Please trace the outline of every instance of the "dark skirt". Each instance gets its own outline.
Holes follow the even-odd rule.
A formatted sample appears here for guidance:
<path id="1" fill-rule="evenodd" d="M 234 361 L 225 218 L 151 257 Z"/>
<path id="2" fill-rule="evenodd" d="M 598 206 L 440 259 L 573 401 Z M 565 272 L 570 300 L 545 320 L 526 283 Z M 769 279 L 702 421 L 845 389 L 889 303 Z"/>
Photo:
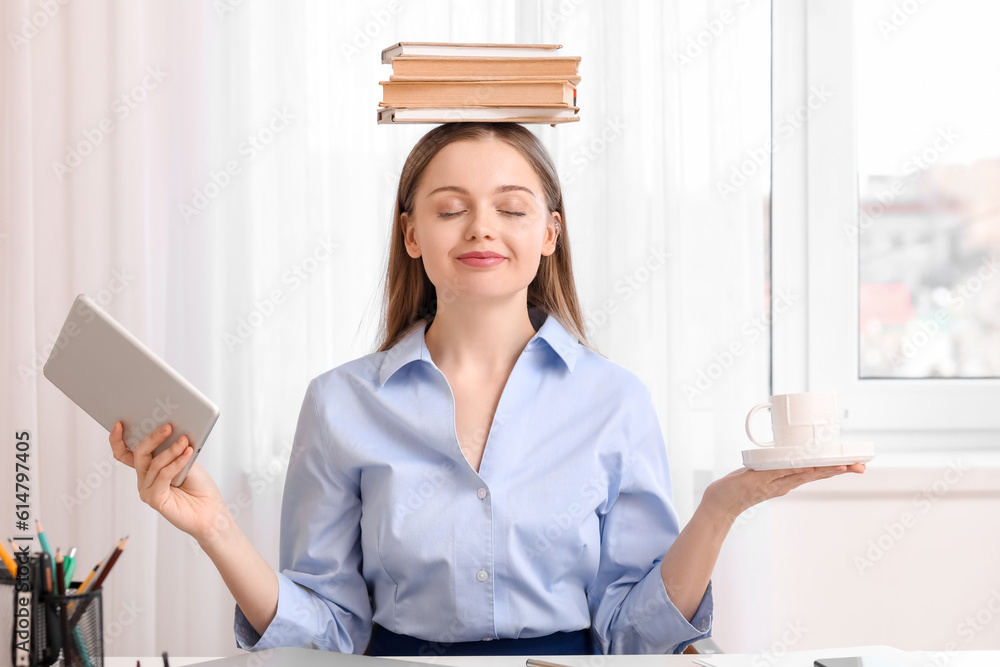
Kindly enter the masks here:
<path id="1" fill-rule="evenodd" d="M 560 632 L 541 637 L 517 639 L 495 639 L 487 641 L 445 642 L 429 641 L 391 632 L 378 624 L 374 624 L 372 638 L 365 654 L 373 656 L 410 656 L 423 657 L 446 656 L 509 655 L 594 655 L 589 628 L 571 632 Z"/>

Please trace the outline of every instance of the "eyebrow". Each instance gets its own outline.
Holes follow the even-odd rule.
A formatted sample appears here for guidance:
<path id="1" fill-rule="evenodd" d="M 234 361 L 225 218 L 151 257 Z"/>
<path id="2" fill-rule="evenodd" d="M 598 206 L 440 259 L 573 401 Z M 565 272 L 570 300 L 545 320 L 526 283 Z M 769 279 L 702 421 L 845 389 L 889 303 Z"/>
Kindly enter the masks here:
<path id="1" fill-rule="evenodd" d="M 514 191 L 523 191 L 528 193 L 534 198 L 535 196 L 532 190 L 526 187 L 518 185 L 501 185 L 495 190 L 494 194 L 499 194 Z M 468 190 L 459 186 L 442 186 L 428 193 L 428 197 L 440 191 L 453 191 L 467 196 L 470 194 Z"/>

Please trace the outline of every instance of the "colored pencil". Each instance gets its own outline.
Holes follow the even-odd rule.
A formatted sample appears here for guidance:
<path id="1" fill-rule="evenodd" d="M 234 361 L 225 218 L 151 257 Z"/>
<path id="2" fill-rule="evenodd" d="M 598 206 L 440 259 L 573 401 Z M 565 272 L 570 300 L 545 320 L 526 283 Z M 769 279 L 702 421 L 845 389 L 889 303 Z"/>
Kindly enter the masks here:
<path id="1" fill-rule="evenodd" d="M 64 557 L 60 548 L 57 548 L 56 553 L 56 574 L 55 578 L 56 592 L 60 595 L 65 595 L 65 580 Z"/>
<path id="2" fill-rule="evenodd" d="M 4 564 L 10 572 L 13 578 L 17 578 L 17 567 L 16 563 L 12 557 L 10 552 L 0 543 L 0 559 L 2 559 Z"/>
<path id="3" fill-rule="evenodd" d="M 127 543 L 128 537 L 127 536 L 118 541 L 115 549 L 109 558 L 106 566 L 99 572 L 95 581 L 89 590 L 96 590 L 100 589 L 108 575 L 120 556 Z"/>
<path id="4" fill-rule="evenodd" d="M 43 550 L 49 554 L 50 559 L 55 558 L 48 541 L 46 534 L 39 520 L 36 520 L 36 527 L 39 541 Z"/>
<path id="5" fill-rule="evenodd" d="M 101 566 L 104 561 L 99 561 L 93 568 L 78 588 L 77 587 L 76 594 L 78 595 L 84 593 L 87 589 L 89 584 L 92 580 Z"/>

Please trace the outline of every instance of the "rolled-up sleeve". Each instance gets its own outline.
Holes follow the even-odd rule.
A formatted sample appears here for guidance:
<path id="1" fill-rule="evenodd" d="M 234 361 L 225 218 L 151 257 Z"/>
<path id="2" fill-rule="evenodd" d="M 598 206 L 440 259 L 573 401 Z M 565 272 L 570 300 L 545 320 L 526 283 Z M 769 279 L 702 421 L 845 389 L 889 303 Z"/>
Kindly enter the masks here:
<path id="1" fill-rule="evenodd" d="M 601 558 L 597 577 L 589 596 L 592 618 L 592 636 L 598 650 L 604 654 L 653 654 L 678 653 L 695 641 L 711 636 L 713 608 L 712 588 L 710 581 L 695 614 L 689 622 L 675 606 L 667 594 L 660 571 L 662 558 L 679 534 L 678 520 L 673 504 L 665 444 L 649 391 L 643 385 L 636 417 L 626 435 L 622 480 L 618 495 L 600 518 L 601 540 Z"/>
<path id="2" fill-rule="evenodd" d="M 299 416 L 286 476 L 281 514 L 280 568 L 278 572 L 279 592 L 276 615 L 262 635 L 254 630 L 237 604 L 235 611 L 234 630 L 238 647 L 245 650 L 259 650 L 283 646 L 305 647 L 344 653 L 364 653 L 370 638 L 372 618 L 371 602 L 361 567 L 362 557 L 360 528 L 361 508 L 359 480 L 329 464 L 336 454 L 331 449 L 330 430 L 325 424 L 317 399 L 317 379 L 308 386 Z"/>

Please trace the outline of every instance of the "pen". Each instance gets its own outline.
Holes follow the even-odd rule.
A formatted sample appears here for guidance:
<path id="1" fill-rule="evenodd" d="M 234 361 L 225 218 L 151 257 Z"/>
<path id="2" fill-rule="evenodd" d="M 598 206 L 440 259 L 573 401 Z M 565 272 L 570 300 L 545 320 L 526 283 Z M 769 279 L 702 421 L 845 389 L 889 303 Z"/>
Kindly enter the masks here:
<path id="1" fill-rule="evenodd" d="M 54 557 L 42 525 L 39 520 L 36 520 L 36 527 L 39 540 L 43 551 L 47 553 L 51 559 Z"/>
<path id="2" fill-rule="evenodd" d="M 526 660 L 526 667 L 566 667 L 568 666 L 556 663 L 554 663 L 530 658 Z"/>
<path id="3" fill-rule="evenodd" d="M 166 651 L 165 650 L 162 654 L 163 663 L 163 667 L 169 667 L 168 655 Z"/>

